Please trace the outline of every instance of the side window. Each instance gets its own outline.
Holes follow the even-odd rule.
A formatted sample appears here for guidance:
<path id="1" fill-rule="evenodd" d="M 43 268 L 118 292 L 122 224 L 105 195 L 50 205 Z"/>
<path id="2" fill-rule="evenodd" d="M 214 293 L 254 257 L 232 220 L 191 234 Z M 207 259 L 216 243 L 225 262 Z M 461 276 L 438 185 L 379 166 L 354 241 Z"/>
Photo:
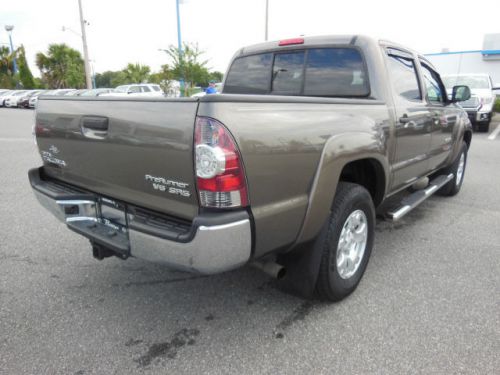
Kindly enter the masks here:
<path id="1" fill-rule="evenodd" d="M 230 69 L 225 82 L 224 91 L 225 93 L 246 94 L 266 94 L 269 90 L 270 78 L 273 55 L 272 53 L 264 53 L 266 54 L 251 55 L 235 59 Z"/>
<path id="2" fill-rule="evenodd" d="M 138 86 L 131 86 L 128 91 L 132 93 L 139 93 L 141 92 L 141 88 Z"/>
<path id="3" fill-rule="evenodd" d="M 147 86 L 140 86 L 142 87 L 142 91 L 145 92 L 151 92 L 151 89 Z"/>
<path id="4" fill-rule="evenodd" d="M 388 55 L 388 62 L 389 74 L 391 75 L 393 88 L 396 95 L 407 101 L 421 101 L 422 97 L 421 95 L 417 77 L 414 60 L 413 59 L 394 55 Z"/>
<path id="5" fill-rule="evenodd" d="M 444 103 L 443 86 L 440 81 L 438 74 L 431 69 L 426 65 L 422 63 L 421 65 L 422 69 L 424 84 L 427 98 L 430 102 L 437 103 Z"/>
<path id="6" fill-rule="evenodd" d="M 304 51 L 288 53 L 280 53 L 275 55 L 272 79 L 272 92 L 275 93 L 293 95 L 297 95 L 301 93 L 303 78 L 304 57 L 305 55 Z"/>

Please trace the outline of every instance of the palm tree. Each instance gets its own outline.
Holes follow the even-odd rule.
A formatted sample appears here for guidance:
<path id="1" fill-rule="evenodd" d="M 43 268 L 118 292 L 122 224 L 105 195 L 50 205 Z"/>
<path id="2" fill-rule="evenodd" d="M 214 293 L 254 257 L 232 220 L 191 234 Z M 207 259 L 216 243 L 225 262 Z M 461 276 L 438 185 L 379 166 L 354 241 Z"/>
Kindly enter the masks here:
<path id="1" fill-rule="evenodd" d="M 71 48 L 65 44 L 50 44 L 46 55 L 41 52 L 36 55 L 36 64 L 39 68 L 42 74 L 42 79 L 47 82 L 48 86 L 52 88 L 80 88 L 84 86 L 85 82 L 84 67 L 83 60 L 79 51 Z"/>
<path id="2" fill-rule="evenodd" d="M 147 82 L 148 78 L 150 74 L 150 68 L 147 66 L 136 63 L 136 64 L 129 63 L 123 71 L 124 77 L 128 83 L 140 83 Z"/>
<path id="3" fill-rule="evenodd" d="M 15 83 L 13 75 L 13 62 L 16 51 L 11 53 L 9 48 L 2 46 L 0 49 L 0 87 L 5 88 L 15 88 Z"/>

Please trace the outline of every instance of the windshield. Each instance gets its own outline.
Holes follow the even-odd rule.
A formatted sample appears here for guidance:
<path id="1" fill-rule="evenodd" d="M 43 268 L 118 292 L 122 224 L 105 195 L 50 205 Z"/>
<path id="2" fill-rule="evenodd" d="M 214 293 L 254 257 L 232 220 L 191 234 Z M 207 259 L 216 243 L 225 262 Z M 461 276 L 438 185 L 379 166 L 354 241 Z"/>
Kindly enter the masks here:
<path id="1" fill-rule="evenodd" d="M 451 88 L 457 85 L 465 85 L 472 89 L 490 89 L 488 77 L 482 76 L 475 76 L 448 76 L 442 77 L 444 83 L 447 88 Z"/>

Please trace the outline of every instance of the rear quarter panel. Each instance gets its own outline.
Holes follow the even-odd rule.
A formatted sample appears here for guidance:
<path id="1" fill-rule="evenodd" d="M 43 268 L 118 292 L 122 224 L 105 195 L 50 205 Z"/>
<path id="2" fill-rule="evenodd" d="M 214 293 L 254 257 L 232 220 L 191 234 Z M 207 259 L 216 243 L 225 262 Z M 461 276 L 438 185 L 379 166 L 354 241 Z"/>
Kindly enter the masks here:
<path id="1" fill-rule="evenodd" d="M 259 257 L 271 250 L 290 247 L 302 232 L 306 212 L 313 218 L 313 222 L 307 225 L 308 236 L 312 237 L 318 233 L 329 212 L 340 171 L 346 163 L 357 158 L 374 155 L 386 163 L 390 139 L 390 117 L 388 109 L 382 102 L 372 100 L 338 99 L 322 99 L 315 103 L 308 99 L 303 102 L 284 97 L 253 101 L 251 96 L 245 96 L 245 101 L 237 101 L 242 97 L 237 95 L 220 95 L 215 102 L 201 102 L 198 114 L 215 118 L 225 124 L 234 136 L 240 148 L 246 172 L 251 208 L 255 221 L 255 256 Z M 322 185 L 321 193 L 314 202 L 311 192 L 316 191 L 318 182 Z M 319 180 L 316 176 L 321 173 L 324 177 Z"/>

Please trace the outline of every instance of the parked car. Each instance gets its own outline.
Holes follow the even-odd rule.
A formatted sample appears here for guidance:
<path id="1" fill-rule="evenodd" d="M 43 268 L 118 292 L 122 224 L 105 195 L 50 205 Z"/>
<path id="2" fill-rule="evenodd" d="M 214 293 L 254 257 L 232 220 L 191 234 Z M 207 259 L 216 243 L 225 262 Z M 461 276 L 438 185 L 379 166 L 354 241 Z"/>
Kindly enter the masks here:
<path id="1" fill-rule="evenodd" d="M 398 220 L 436 192 L 447 197 L 458 194 L 463 183 L 472 133 L 471 124 L 464 110 L 457 103 L 471 98 L 468 86 L 453 86 L 451 99 L 433 65 L 422 55 L 400 45 L 363 36 L 328 36 L 287 39 L 245 47 L 238 51 L 229 65 L 222 94 L 193 98 L 136 101 L 125 97 L 119 99 L 91 101 L 76 97 L 68 98 L 41 96 L 36 111 L 35 133 L 43 166 L 29 171 L 30 182 L 37 199 L 71 230 L 89 239 L 96 259 L 114 256 L 124 259 L 135 257 L 165 264 L 172 268 L 203 274 L 221 273 L 249 263 L 282 280 L 290 288 L 304 295 L 336 301 L 352 293 L 364 274 L 374 242 L 376 209 L 389 220 Z M 404 198 L 394 207 L 396 196 Z"/>
<path id="2" fill-rule="evenodd" d="M 98 88 L 96 89 L 88 90 L 84 93 L 81 94 L 81 96 L 98 96 L 115 92 L 115 89 L 111 88 Z"/>
<path id="3" fill-rule="evenodd" d="M 70 91 L 63 95 L 72 96 L 80 96 L 89 90 L 87 89 L 78 89 Z"/>
<path id="4" fill-rule="evenodd" d="M 45 96 L 63 96 L 76 90 L 74 89 L 56 89 L 52 90 L 46 90 L 39 93 L 31 98 L 30 99 L 29 104 L 29 108 L 35 108 L 38 101 L 38 97 L 42 95 Z"/>
<path id="5" fill-rule="evenodd" d="M 50 92 L 54 90 L 43 90 L 38 93 L 30 97 L 29 102 L 29 108 L 35 108 L 37 102 L 40 95 L 50 95 Z"/>
<path id="6" fill-rule="evenodd" d="M 18 106 L 18 102 L 21 98 L 21 97 L 29 91 L 25 90 L 15 90 L 5 97 L 4 102 L 4 106 L 8 108 L 16 107 Z"/>
<path id="7" fill-rule="evenodd" d="M 0 93 L 0 107 L 3 107 L 4 105 L 4 101 L 7 96 L 13 91 L 11 90 L 4 90 L 4 91 Z"/>
<path id="8" fill-rule="evenodd" d="M 471 99 L 460 104 L 466 110 L 471 121 L 474 127 L 483 132 L 488 132 L 493 112 L 493 108 L 495 101 L 496 95 L 492 90 L 500 90 L 500 85 L 494 86 L 491 77 L 487 74 L 460 74 L 456 75 L 443 75 L 442 79 L 450 94 L 451 92 L 451 88 L 456 85 L 467 85 L 470 89 L 472 94 Z"/>
<path id="9" fill-rule="evenodd" d="M 68 94 L 74 91 L 76 91 L 76 89 L 53 89 L 55 90 L 51 90 L 45 93 L 44 94 L 44 95 L 55 96 L 63 96 Z"/>
<path id="10" fill-rule="evenodd" d="M 114 92 L 105 94 L 101 94 L 101 96 L 135 96 L 154 97 L 165 96 L 159 85 L 155 84 L 131 84 L 129 85 L 123 85 L 116 88 Z"/>
<path id="11" fill-rule="evenodd" d="M 33 96 L 37 95 L 43 91 L 41 90 L 31 90 L 29 91 L 23 95 L 21 97 L 18 102 L 18 107 L 27 108 L 29 108 L 29 101 Z"/>

